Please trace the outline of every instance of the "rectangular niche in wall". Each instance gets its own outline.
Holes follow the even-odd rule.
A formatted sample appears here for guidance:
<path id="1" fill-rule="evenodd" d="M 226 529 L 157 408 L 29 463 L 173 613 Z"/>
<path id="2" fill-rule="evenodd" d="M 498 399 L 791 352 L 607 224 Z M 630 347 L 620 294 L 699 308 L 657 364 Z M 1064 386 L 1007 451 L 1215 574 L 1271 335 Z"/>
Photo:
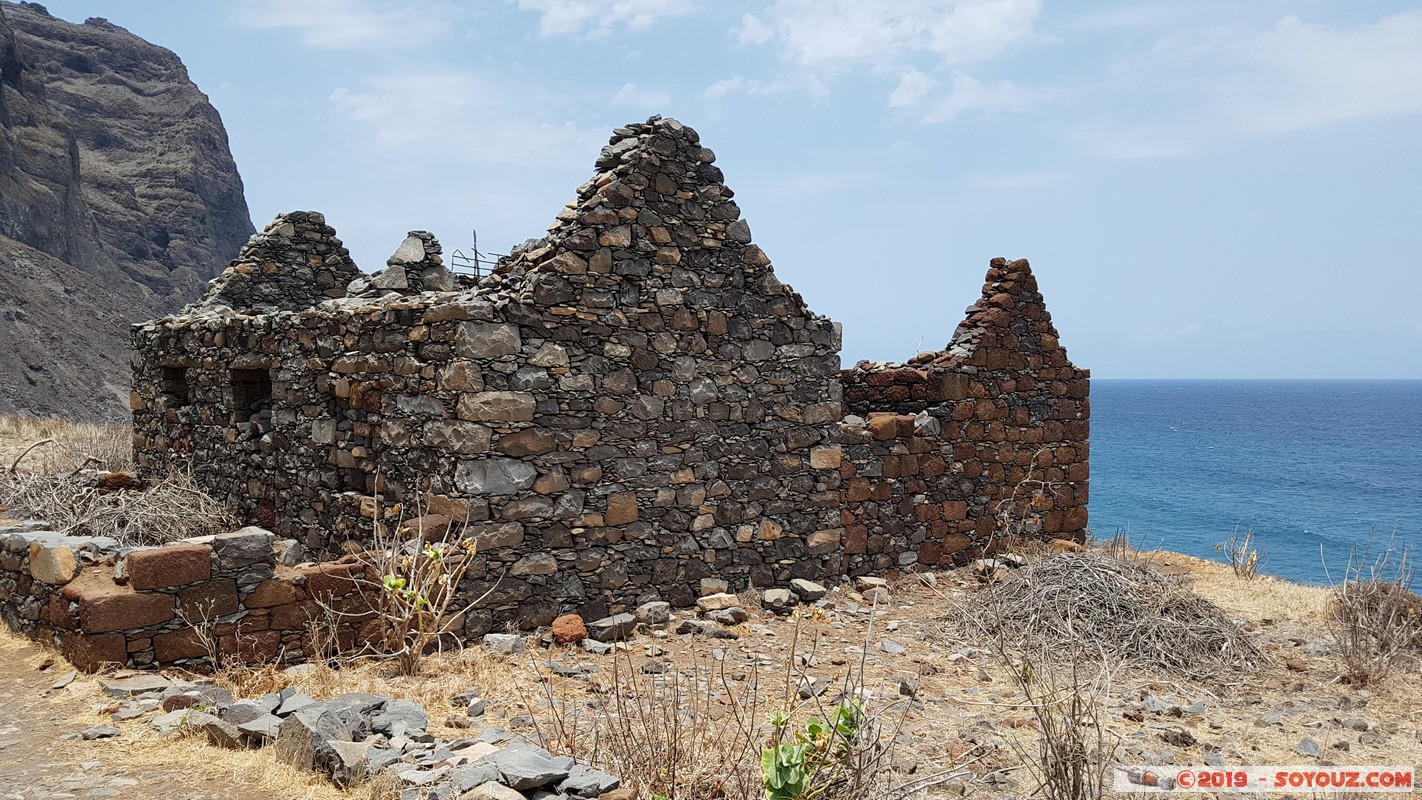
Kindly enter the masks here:
<path id="1" fill-rule="evenodd" d="M 272 399 L 272 384 L 269 369 L 231 369 L 230 374 L 233 402 L 233 422 L 246 422 L 262 410 L 270 408 Z"/>
<path id="2" fill-rule="evenodd" d="M 164 397 L 167 406 L 171 408 L 188 405 L 190 401 L 190 391 L 187 376 L 187 368 L 180 366 L 163 366 L 161 371 L 160 384 L 160 390 Z"/>

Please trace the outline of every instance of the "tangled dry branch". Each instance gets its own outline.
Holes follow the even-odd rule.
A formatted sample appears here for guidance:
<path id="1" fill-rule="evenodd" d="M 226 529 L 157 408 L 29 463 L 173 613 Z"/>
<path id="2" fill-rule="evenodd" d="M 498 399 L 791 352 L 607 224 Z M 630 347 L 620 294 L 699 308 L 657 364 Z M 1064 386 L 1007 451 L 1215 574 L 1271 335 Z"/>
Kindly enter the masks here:
<path id="1" fill-rule="evenodd" d="M 1262 659 L 1261 653 L 1243 632 L 1219 608 L 1172 579 L 1141 564 L 1091 552 L 1049 555 L 1020 568 L 1009 578 L 977 593 L 964 610 L 960 624 L 995 638 L 1004 636 L 1013 641 L 1073 649 L 1085 643 L 1105 657 L 1152 666 L 1195 677 L 1208 677 L 1223 668 L 1251 669 Z"/>
<path id="2" fill-rule="evenodd" d="M 65 475 L 13 475 L 0 479 L 0 504 L 26 509 L 34 517 L 48 522 L 54 531 L 68 535 L 112 537 L 130 546 L 159 545 L 191 537 L 220 533 L 236 529 L 238 522 L 231 510 L 202 491 L 187 473 L 176 472 L 144 489 L 102 491 L 89 474 Z"/>

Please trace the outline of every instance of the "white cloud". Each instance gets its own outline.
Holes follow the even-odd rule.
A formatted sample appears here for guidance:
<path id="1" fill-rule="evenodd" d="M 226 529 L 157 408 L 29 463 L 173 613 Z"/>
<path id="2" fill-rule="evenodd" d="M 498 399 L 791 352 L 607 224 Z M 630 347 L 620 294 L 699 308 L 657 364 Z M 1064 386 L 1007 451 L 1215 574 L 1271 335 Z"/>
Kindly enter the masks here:
<path id="1" fill-rule="evenodd" d="M 368 127 L 377 145 L 398 150 L 418 149 L 438 154 L 441 159 L 478 163 L 537 165 L 552 162 L 578 164 L 592 159 L 604 134 L 581 130 L 572 123 L 539 118 L 530 109 L 562 105 L 531 91 L 523 91 L 464 71 L 446 70 L 382 76 L 368 80 L 361 89 L 337 88 L 329 98 L 338 110 L 354 121 Z"/>
<path id="2" fill-rule="evenodd" d="M 1272 29 L 1252 38 L 1244 46 L 1259 67 L 1259 75 L 1244 83 L 1236 100 L 1236 111 L 1244 128 L 1251 133 L 1268 133 L 1302 129 L 1341 120 L 1422 112 L 1422 12 L 1396 14 L 1373 23 L 1345 29 L 1305 23 L 1293 15 L 1280 20 Z"/>
<path id="3" fill-rule="evenodd" d="M 745 84 L 745 80 L 740 76 L 733 76 L 731 77 L 719 80 L 706 87 L 702 94 L 707 98 L 718 98 L 723 97 L 739 89 Z"/>
<path id="4" fill-rule="evenodd" d="M 1027 106 L 1026 95 L 1013 82 L 1004 80 L 986 84 L 968 75 L 955 72 L 948 96 L 937 99 L 923 116 L 925 122 L 936 123 L 949 121 L 961 113 L 972 110 L 995 111 L 1021 111 Z"/>
<path id="5" fill-rule="evenodd" d="M 545 37 L 585 35 L 590 38 L 604 38 L 618 28 L 633 30 L 646 30 L 663 18 L 687 14 L 695 10 L 690 0 L 518 0 L 518 10 L 535 12 L 540 15 L 539 34 Z"/>
<path id="6" fill-rule="evenodd" d="M 668 92 L 641 88 L 635 82 L 628 82 L 621 87 L 611 100 L 613 104 L 627 107 L 657 110 L 665 109 L 671 102 L 671 96 Z"/>
<path id="7" fill-rule="evenodd" d="M 947 64 L 961 64 L 990 59 L 1031 36 L 1032 25 L 1042 5 L 1041 0 L 777 0 L 761 17 L 747 14 L 736 32 L 741 43 L 761 44 L 776 40 L 784 58 L 803 66 L 835 70 L 857 67 L 890 68 L 923 54 Z"/>
<path id="8" fill-rule="evenodd" d="M 297 4 L 285 0 L 245 0 L 235 9 L 239 24 L 252 29 L 289 29 L 298 31 L 302 42 L 308 46 L 325 49 L 403 49 L 426 44 L 444 31 L 453 13 L 448 5 L 432 2 L 374 3 L 363 0 L 305 0 Z"/>
<path id="9" fill-rule="evenodd" d="M 890 107 L 902 108 L 915 106 L 937 84 L 932 78 L 914 68 L 910 68 L 901 75 L 898 86 L 889 96 L 888 103 Z"/>

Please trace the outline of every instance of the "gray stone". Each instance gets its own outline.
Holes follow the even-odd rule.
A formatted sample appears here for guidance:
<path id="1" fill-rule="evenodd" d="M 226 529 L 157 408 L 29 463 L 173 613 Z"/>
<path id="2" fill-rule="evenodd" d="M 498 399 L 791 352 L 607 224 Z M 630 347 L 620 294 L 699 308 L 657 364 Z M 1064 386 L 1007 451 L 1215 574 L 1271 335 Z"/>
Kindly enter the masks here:
<path id="1" fill-rule="evenodd" d="M 1310 737 L 1305 737 L 1294 748 L 1295 752 L 1301 755 L 1315 757 L 1321 756 L 1321 749 L 1318 743 Z"/>
<path id="2" fill-rule="evenodd" d="M 185 724 L 189 729 L 201 731 L 211 745 L 229 749 L 240 749 L 243 745 L 241 734 L 235 725 L 225 721 L 214 715 L 202 712 L 190 711 L 186 717 Z"/>
<path id="3" fill-rule="evenodd" d="M 901 654 L 905 652 L 905 648 L 895 642 L 888 640 L 882 640 L 879 646 L 880 650 L 886 653 L 893 655 Z"/>
<path id="4" fill-rule="evenodd" d="M 525 800 L 525 795 L 520 792 L 502 784 L 497 781 L 489 781 L 474 788 L 459 796 L 459 800 Z"/>
<path id="5" fill-rule="evenodd" d="M 540 748 L 510 744 L 500 751 L 485 757 L 484 761 L 496 767 L 502 775 L 507 786 L 522 791 L 538 788 L 563 781 L 569 777 L 573 761 L 567 758 L 555 757 Z"/>
<path id="6" fill-rule="evenodd" d="M 167 735 L 182 727 L 190 709 L 179 709 L 161 715 L 149 721 L 149 726 L 161 735 Z"/>
<path id="7" fill-rule="evenodd" d="M 313 705 L 316 703 L 315 699 L 307 695 L 298 692 L 284 698 L 278 707 L 274 709 L 273 713 L 281 718 Z"/>
<path id="8" fill-rule="evenodd" d="M 283 718 L 267 713 L 246 722 L 237 723 L 237 729 L 247 740 L 259 744 L 277 737 Z"/>
<path id="9" fill-rule="evenodd" d="M 82 731 L 81 735 L 84 740 L 89 741 L 100 739 L 115 737 L 122 733 L 121 729 L 110 726 L 93 726 Z"/>
<path id="10" fill-rule="evenodd" d="M 481 358 L 493 356 L 518 354 L 522 346 L 518 326 L 505 323 L 464 322 L 458 325 L 454 341 L 456 354 L 464 358 Z"/>
<path id="11" fill-rule="evenodd" d="M 702 578 L 699 583 L 700 591 L 700 596 L 704 596 L 720 594 L 728 592 L 729 586 L 726 580 L 718 578 Z"/>
<path id="12" fill-rule="evenodd" d="M 108 694 L 115 697 L 130 697 L 151 692 L 161 692 L 167 689 L 172 685 L 170 681 L 160 675 L 144 674 L 117 678 L 108 678 L 100 679 L 99 683 L 102 689 Z"/>
<path id="13" fill-rule="evenodd" d="M 455 768 L 451 773 L 450 782 L 453 789 L 458 792 L 466 792 L 489 782 L 496 782 L 502 780 L 502 774 L 493 764 L 481 761 Z"/>
<path id="14" fill-rule="evenodd" d="M 581 798 L 594 798 L 617 789 L 620 785 L 620 779 L 606 772 L 575 763 L 569 771 L 568 777 L 556 786 L 558 792 Z"/>
<path id="15" fill-rule="evenodd" d="M 719 609 L 708 612 L 704 615 L 706 619 L 727 626 L 736 625 L 746 621 L 749 617 L 748 613 L 745 609 L 738 607 Z"/>
<path id="16" fill-rule="evenodd" d="M 638 621 L 651 625 L 659 625 L 670 621 L 671 607 L 669 603 L 662 601 L 654 601 L 641 604 L 635 610 L 634 615 Z"/>
<path id="17" fill-rule="evenodd" d="M 505 495 L 514 494 L 531 488 L 538 473 L 536 467 L 524 460 L 507 458 L 491 458 L 474 461 L 461 461 L 457 467 L 454 480 L 460 490 L 471 495 Z"/>
<path id="18" fill-rule="evenodd" d="M 795 598 L 791 591 L 786 589 L 772 588 L 764 591 L 762 597 L 762 607 L 775 612 L 787 612 L 795 607 Z"/>
<path id="19" fill-rule="evenodd" d="M 827 594 L 827 590 L 823 585 L 809 580 L 796 578 L 791 581 L 791 589 L 801 598 L 807 602 L 813 602 L 823 598 Z"/>
<path id="20" fill-rule="evenodd" d="M 503 634 L 491 633 L 484 635 L 482 642 L 485 648 L 491 652 L 504 655 L 511 655 L 523 652 L 526 646 L 526 637 L 514 634 Z"/>
<path id="21" fill-rule="evenodd" d="M 419 704 L 403 699 L 393 699 L 384 704 L 380 711 L 372 716 L 370 726 L 372 731 L 393 737 L 415 732 L 424 732 L 428 726 L 428 717 L 425 711 Z"/>
<path id="22" fill-rule="evenodd" d="M 538 575 L 547 575 L 556 573 L 558 569 L 558 561 L 552 554 L 545 552 L 540 552 L 527 555 L 517 561 L 510 569 L 510 574 L 515 576 Z"/>
<path id="23" fill-rule="evenodd" d="M 214 537 L 211 544 L 219 571 L 233 569 L 254 564 L 275 564 L 275 555 L 273 544 L 276 539 L 274 534 L 260 527 L 248 526 L 233 532 L 221 534 Z"/>
<path id="24" fill-rule="evenodd" d="M 588 632 L 590 637 L 600 642 L 606 642 L 619 640 L 627 638 L 633 631 L 637 623 L 637 618 L 633 614 L 621 613 L 587 623 Z"/>
<path id="25" fill-rule="evenodd" d="M 369 770 L 369 753 L 372 747 L 366 742 L 330 741 L 323 765 L 328 772 L 333 783 L 338 787 L 345 788 L 351 787 L 366 776 Z"/>

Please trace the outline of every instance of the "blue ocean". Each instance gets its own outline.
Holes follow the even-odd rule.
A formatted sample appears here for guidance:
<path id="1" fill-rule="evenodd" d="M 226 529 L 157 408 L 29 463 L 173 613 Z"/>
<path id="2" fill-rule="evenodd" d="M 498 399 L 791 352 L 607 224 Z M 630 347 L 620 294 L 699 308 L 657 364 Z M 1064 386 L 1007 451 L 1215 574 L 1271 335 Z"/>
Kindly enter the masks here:
<path id="1" fill-rule="evenodd" d="M 1215 547 L 1235 531 L 1253 530 L 1263 572 L 1296 581 L 1321 584 L 1340 580 L 1354 546 L 1379 554 L 1391 543 L 1396 550 L 1405 546 L 1417 565 L 1422 567 L 1422 380 L 1092 380 L 1091 391 L 1091 470 L 1090 527 L 1097 538 L 1107 538 L 1124 529 L 1136 547 L 1159 547 L 1214 560 L 1225 560 Z"/>

